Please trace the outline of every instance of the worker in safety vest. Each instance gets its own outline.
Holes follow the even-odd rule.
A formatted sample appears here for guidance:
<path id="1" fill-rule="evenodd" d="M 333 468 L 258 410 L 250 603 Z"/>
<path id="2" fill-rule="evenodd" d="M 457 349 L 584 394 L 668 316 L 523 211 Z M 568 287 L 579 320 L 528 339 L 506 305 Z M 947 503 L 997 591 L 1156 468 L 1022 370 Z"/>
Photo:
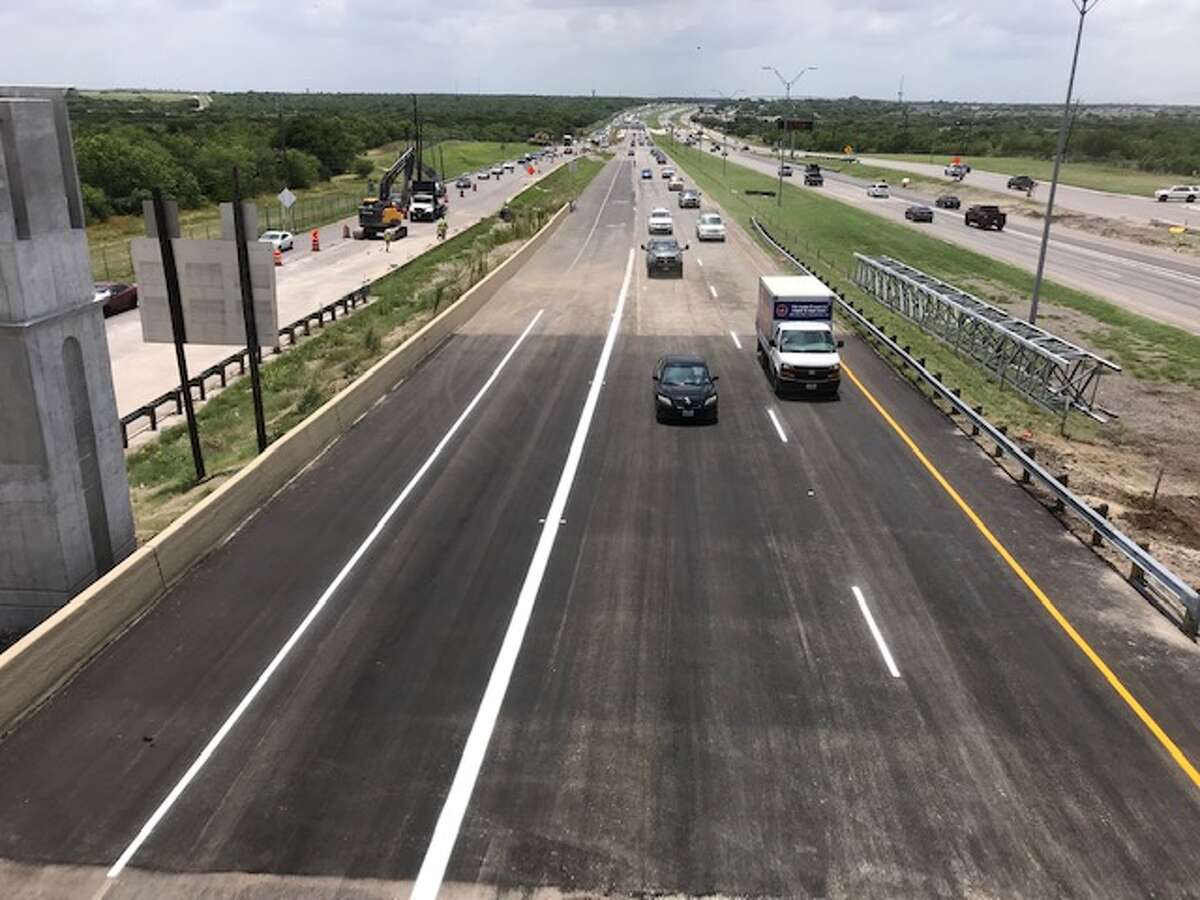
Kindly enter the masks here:
<path id="1" fill-rule="evenodd" d="M 438 240 L 443 240 L 446 238 L 447 230 L 447 224 L 445 218 L 439 220 L 436 227 L 436 231 Z"/>

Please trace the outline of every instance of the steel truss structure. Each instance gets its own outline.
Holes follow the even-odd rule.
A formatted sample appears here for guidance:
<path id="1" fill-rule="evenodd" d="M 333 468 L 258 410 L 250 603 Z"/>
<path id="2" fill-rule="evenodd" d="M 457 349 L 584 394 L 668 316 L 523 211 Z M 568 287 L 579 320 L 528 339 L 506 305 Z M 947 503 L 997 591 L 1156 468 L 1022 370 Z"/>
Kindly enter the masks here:
<path id="1" fill-rule="evenodd" d="M 1009 314 L 1004 310 L 940 280 L 889 257 L 871 257 L 856 253 L 855 282 L 880 302 L 985 367 L 1004 384 L 1010 384 L 1042 406 L 1063 416 L 1073 408 L 1099 421 L 1115 414 L 1100 407 L 1095 400 L 1101 375 L 1121 368 L 1089 351 Z"/>

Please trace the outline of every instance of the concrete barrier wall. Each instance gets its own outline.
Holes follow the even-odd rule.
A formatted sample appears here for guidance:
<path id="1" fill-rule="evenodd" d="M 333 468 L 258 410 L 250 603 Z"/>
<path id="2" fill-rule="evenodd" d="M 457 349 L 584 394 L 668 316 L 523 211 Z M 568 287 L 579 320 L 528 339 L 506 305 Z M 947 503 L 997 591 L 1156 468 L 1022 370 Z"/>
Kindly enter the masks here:
<path id="1" fill-rule="evenodd" d="M 553 234 L 566 214 L 565 207 L 509 258 L 389 354 L 168 527 L 0 655 L 0 733 L 6 733 L 60 689 L 246 519 L 346 430 L 487 302 Z"/>

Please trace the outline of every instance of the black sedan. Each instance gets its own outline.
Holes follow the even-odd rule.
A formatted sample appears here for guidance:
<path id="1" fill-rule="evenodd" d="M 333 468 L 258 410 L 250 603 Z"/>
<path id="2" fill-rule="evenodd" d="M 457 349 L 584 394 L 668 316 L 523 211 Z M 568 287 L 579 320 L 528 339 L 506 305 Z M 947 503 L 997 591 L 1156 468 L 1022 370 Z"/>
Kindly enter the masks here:
<path id="1" fill-rule="evenodd" d="M 687 244 L 680 246 L 677 240 L 673 238 L 655 238 L 640 246 L 646 251 L 646 269 L 648 278 L 660 274 L 674 274 L 681 278 L 683 277 L 683 261 L 682 252 L 688 248 Z"/>
<path id="2" fill-rule="evenodd" d="M 712 374 L 706 362 L 702 357 L 692 354 L 672 354 L 662 357 L 656 364 L 653 375 L 655 415 L 657 422 L 695 420 L 714 423 L 718 421 L 718 394 L 716 384 L 718 376 Z"/>
<path id="3" fill-rule="evenodd" d="M 905 212 L 906 219 L 915 222 L 927 222 L 932 223 L 934 220 L 934 213 L 932 209 L 926 206 L 919 205 L 915 205 L 907 208 Z"/>
<path id="4" fill-rule="evenodd" d="M 1033 178 L 1027 175 L 1011 176 L 1006 183 L 1009 190 L 1030 191 L 1037 185 Z"/>
<path id="5" fill-rule="evenodd" d="M 961 206 L 961 201 L 957 196 L 951 195 L 941 195 L 935 201 L 935 207 L 946 209 L 959 209 Z"/>

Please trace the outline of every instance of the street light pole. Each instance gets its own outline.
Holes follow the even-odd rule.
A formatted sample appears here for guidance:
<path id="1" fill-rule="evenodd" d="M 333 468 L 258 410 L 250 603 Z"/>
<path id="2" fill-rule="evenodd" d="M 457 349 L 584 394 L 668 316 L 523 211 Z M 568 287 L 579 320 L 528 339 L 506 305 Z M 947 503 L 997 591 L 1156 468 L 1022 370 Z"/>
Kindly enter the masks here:
<path id="1" fill-rule="evenodd" d="M 816 70 L 818 66 L 808 66 L 803 69 L 791 80 L 786 79 L 774 66 L 762 66 L 763 71 L 772 71 L 785 87 L 785 109 L 790 110 L 790 91 L 792 84 L 796 83 L 807 71 Z M 782 206 L 783 186 L 783 142 L 780 138 L 777 202 L 777 206 Z M 792 130 L 786 127 L 787 120 L 785 116 L 784 123 L 789 136 L 789 157 L 795 152 L 792 144 Z"/>
<path id="2" fill-rule="evenodd" d="M 1060 126 L 1052 177 L 1043 226 L 1043 232 L 1031 301 L 1029 320 L 1030 324 L 1036 324 L 1041 289 L 1042 285 L 1055 197 L 1071 116 L 1071 101 L 1079 54 L 1084 23 L 1087 13 L 1096 7 L 1100 0 L 1071 0 L 1079 14 L 1079 20 L 1062 121 Z"/>
<path id="3" fill-rule="evenodd" d="M 728 135 L 726 129 L 722 133 L 723 142 L 722 140 L 722 160 L 723 162 L 722 171 L 723 177 L 727 172 L 728 142 Z M 718 89 L 712 88 L 722 99 L 729 100 L 733 100 L 737 94 L 742 92 L 743 89 L 739 89 L 728 95 Z"/>

